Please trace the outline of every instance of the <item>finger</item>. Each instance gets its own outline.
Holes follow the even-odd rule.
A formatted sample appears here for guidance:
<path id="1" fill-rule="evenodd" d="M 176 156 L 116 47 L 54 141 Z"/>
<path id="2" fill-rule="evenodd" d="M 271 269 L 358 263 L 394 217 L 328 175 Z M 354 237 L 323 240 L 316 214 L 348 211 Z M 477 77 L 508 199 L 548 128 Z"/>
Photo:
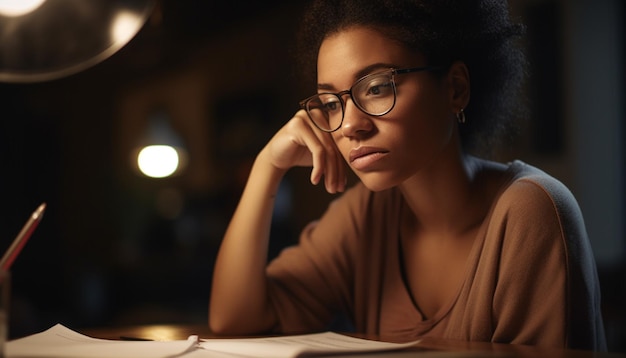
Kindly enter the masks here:
<path id="1" fill-rule="evenodd" d="M 311 128 L 316 138 L 310 138 L 310 141 L 307 145 L 311 153 L 313 164 L 311 175 L 311 182 L 316 185 L 320 183 L 323 177 L 326 190 L 330 193 L 335 193 L 337 190 L 336 184 L 338 172 L 337 171 L 338 159 L 340 160 L 332 137 L 329 133 L 323 132 L 316 128 Z"/>
<path id="2" fill-rule="evenodd" d="M 318 184 L 323 175 L 325 188 L 328 192 L 333 194 L 343 190 L 345 186 L 345 165 L 343 157 L 337 147 L 332 133 L 325 132 L 320 130 L 309 120 L 310 127 L 322 146 L 323 152 L 312 152 L 316 166 L 312 172 L 312 182 Z"/>
<path id="3" fill-rule="evenodd" d="M 327 192 L 334 194 L 342 190 L 344 185 L 342 184 L 345 180 L 345 167 L 343 158 L 336 145 L 332 133 L 329 133 L 318 131 L 318 136 L 324 148 L 324 182 Z"/>
<path id="4" fill-rule="evenodd" d="M 307 144 L 307 146 L 311 153 L 313 165 L 310 179 L 312 184 L 316 185 L 320 183 L 323 176 L 325 179 L 328 175 L 328 170 L 327 166 L 328 164 L 327 151 L 325 146 L 320 140 L 316 132 Z"/>
<path id="5" fill-rule="evenodd" d="M 341 179 L 341 165 L 342 159 L 336 146 L 333 139 L 328 145 L 327 150 L 326 156 L 327 160 L 326 163 L 325 182 L 326 188 L 329 193 L 335 193 L 339 191 L 340 187 L 338 185 Z"/>
<path id="6" fill-rule="evenodd" d="M 294 116 L 294 120 L 298 120 L 299 124 L 298 128 L 300 140 L 303 146 L 307 148 L 311 157 L 312 167 L 310 179 L 312 184 L 317 185 L 326 174 L 327 170 L 327 146 L 332 144 L 332 140 L 327 133 L 319 130 L 313 125 L 305 111 L 301 110 Z"/>
<path id="7" fill-rule="evenodd" d="M 333 177 L 332 179 L 335 193 L 336 192 L 344 192 L 347 182 L 347 170 L 346 163 L 344 159 L 335 142 L 333 140 L 334 154 L 335 158 L 334 160 Z"/>
<path id="8" fill-rule="evenodd" d="M 337 163 L 337 192 L 341 192 L 345 191 L 347 183 L 347 164 L 338 148 L 336 152 L 338 160 Z"/>
<path id="9" fill-rule="evenodd" d="M 337 148 L 334 140 L 332 134 L 319 130 L 310 120 L 305 111 L 299 111 L 296 115 L 296 117 L 307 124 L 305 129 L 301 128 L 303 144 L 309 149 L 311 156 L 313 166 L 310 179 L 312 184 L 316 185 L 320 183 L 323 177 L 326 190 L 330 193 L 335 193 L 342 190 L 345 186 L 345 165 L 343 162 L 343 158 Z"/>

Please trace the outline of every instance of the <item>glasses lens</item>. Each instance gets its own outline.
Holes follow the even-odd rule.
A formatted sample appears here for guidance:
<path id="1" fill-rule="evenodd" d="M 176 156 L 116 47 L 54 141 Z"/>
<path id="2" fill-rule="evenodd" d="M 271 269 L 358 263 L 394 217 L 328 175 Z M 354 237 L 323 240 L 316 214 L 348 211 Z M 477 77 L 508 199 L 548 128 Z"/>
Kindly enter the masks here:
<path id="1" fill-rule="evenodd" d="M 374 74 L 363 78 L 353 86 L 352 93 L 353 99 L 360 108 L 365 112 L 371 115 L 383 115 L 393 108 L 395 100 L 395 88 L 391 73 L 384 73 L 380 74 Z"/>
<path id="2" fill-rule="evenodd" d="M 343 117 L 343 106 L 339 97 L 334 94 L 319 94 L 310 98 L 306 104 L 306 109 L 311 119 L 318 128 L 325 131 L 333 131 L 340 128 Z"/>

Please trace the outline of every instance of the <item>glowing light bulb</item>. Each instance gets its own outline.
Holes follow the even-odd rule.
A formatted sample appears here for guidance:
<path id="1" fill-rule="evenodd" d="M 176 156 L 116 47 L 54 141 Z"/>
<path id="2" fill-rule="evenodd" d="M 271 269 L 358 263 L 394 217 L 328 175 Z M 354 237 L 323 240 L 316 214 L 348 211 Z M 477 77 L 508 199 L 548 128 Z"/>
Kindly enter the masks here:
<path id="1" fill-rule="evenodd" d="M 146 176 L 154 178 L 165 178 L 175 173 L 179 165 L 179 156 L 177 150 L 173 147 L 165 145 L 151 145 L 143 148 L 139 153 L 137 159 L 137 163 L 140 170 Z"/>
<path id="2" fill-rule="evenodd" d="M 0 15 L 12 17 L 22 16 L 33 11 L 43 4 L 46 0 L 0 0 Z"/>
<path id="3" fill-rule="evenodd" d="M 138 29 L 142 25 L 141 18 L 131 12 L 122 12 L 116 16 L 114 23 L 111 29 L 111 35 L 114 42 L 121 42 L 129 40 L 136 33 Z"/>

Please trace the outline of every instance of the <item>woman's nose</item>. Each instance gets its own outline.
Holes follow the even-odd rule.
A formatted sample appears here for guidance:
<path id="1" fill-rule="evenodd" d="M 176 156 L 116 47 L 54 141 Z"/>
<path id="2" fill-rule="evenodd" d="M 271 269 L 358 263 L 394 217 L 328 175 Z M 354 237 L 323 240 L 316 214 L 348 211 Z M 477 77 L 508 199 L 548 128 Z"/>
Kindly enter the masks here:
<path id="1" fill-rule="evenodd" d="M 356 106 L 351 97 L 348 97 L 345 102 L 344 117 L 341 128 L 342 135 L 345 137 L 350 137 L 361 136 L 369 132 L 373 129 L 374 125 L 370 117 Z"/>

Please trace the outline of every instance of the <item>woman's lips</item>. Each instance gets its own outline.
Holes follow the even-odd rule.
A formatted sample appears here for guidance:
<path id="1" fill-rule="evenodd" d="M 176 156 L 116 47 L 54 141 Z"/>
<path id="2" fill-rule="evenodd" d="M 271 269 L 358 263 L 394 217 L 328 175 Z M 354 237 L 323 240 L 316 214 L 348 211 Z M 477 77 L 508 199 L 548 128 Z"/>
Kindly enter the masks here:
<path id="1" fill-rule="evenodd" d="M 349 160 L 352 167 L 358 170 L 365 170 L 372 166 L 376 162 L 383 157 L 389 152 L 381 148 L 371 147 L 360 147 L 350 151 Z"/>

